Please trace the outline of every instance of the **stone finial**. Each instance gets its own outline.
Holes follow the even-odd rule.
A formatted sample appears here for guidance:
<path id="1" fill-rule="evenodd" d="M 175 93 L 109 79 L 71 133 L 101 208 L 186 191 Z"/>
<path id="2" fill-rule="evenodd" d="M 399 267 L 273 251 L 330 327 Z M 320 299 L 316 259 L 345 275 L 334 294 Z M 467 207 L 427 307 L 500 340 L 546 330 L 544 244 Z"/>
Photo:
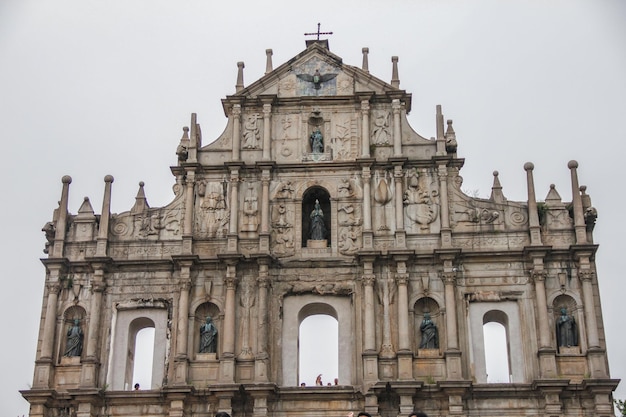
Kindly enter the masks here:
<path id="1" fill-rule="evenodd" d="M 178 155 L 178 160 L 182 162 L 187 160 L 190 145 L 189 132 L 189 127 L 185 126 L 183 128 L 183 134 L 180 140 L 180 142 L 176 150 L 176 154 Z"/>
<path id="2" fill-rule="evenodd" d="M 266 67 L 265 74 L 267 74 L 273 71 L 273 67 L 272 60 L 273 50 L 271 49 L 266 49 Z"/>
<path id="3" fill-rule="evenodd" d="M 550 207 L 557 206 L 561 206 L 562 204 L 562 200 L 560 195 L 556 189 L 555 184 L 550 184 L 550 189 L 545 199 L 545 201 L 546 205 Z"/>
<path id="4" fill-rule="evenodd" d="M 94 211 L 91 204 L 90 205 L 90 201 L 89 197 L 85 196 L 83 202 L 80 207 L 78 211 L 77 218 L 90 218 L 94 217 Z"/>
<path id="5" fill-rule="evenodd" d="M 493 178 L 494 176 L 493 182 L 490 199 L 491 200 L 497 203 L 502 203 L 506 201 L 506 199 L 503 194 L 501 184 L 499 180 L 499 173 L 496 169 L 496 171 L 493 171 Z"/>
<path id="6" fill-rule="evenodd" d="M 397 88 L 399 88 L 400 82 L 398 74 L 398 56 L 392 56 L 391 61 L 392 59 L 392 76 L 391 83 L 392 87 Z"/>
<path id="7" fill-rule="evenodd" d="M 139 189 L 135 199 L 135 204 L 131 210 L 131 214 L 136 214 L 141 213 L 148 209 L 149 205 L 146 198 L 144 188 L 145 183 L 141 180 L 139 183 Z"/>
<path id="8" fill-rule="evenodd" d="M 241 61 L 237 63 L 238 70 L 236 88 L 236 92 L 240 92 L 244 87 L 243 74 L 243 70 L 245 66 L 244 62 Z"/>
<path id="9" fill-rule="evenodd" d="M 363 47 L 362 50 L 363 57 L 362 66 L 362 70 L 369 72 L 368 57 L 369 52 L 369 48 L 367 47 Z"/>
<path id="10" fill-rule="evenodd" d="M 456 153 L 457 147 L 456 135 L 452 125 L 453 121 L 449 118 L 447 121 L 447 129 L 445 133 L 446 149 L 447 153 Z"/>

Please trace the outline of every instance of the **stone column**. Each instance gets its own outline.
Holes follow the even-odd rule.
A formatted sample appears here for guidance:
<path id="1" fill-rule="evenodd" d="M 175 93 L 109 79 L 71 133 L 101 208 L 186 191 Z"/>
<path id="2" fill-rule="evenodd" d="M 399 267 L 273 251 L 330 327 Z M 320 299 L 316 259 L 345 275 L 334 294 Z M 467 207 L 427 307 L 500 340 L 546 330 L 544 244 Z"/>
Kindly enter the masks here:
<path id="1" fill-rule="evenodd" d="M 379 300 L 383 307 L 382 322 L 382 344 L 380 354 L 380 358 L 391 358 L 395 357 L 395 353 L 391 337 L 391 316 L 390 305 L 395 295 L 395 283 L 388 272 L 387 276 L 383 277 L 377 281 L 377 288 Z"/>
<path id="2" fill-rule="evenodd" d="M 535 284 L 536 302 L 539 325 L 539 350 L 538 352 L 541 378 L 557 378 L 556 361 L 556 350 L 551 346 L 550 339 L 550 331 L 547 302 L 545 286 L 545 281 L 547 274 L 543 269 L 543 265 L 538 265 L 531 272 L 531 276 Z"/>
<path id="3" fill-rule="evenodd" d="M 452 246 L 451 235 L 449 216 L 448 191 L 447 184 L 448 175 L 447 166 L 442 164 L 443 165 L 439 165 L 437 173 L 438 175 L 440 191 L 439 195 L 440 201 L 441 238 L 442 248 L 449 248 Z"/>
<path id="4" fill-rule="evenodd" d="M 392 100 L 393 124 L 393 132 L 394 152 L 394 156 L 402 156 L 402 143 L 401 120 L 401 111 L 402 107 L 401 103 L 399 99 Z"/>
<path id="5" fill-rule="evenodd" d="M 56 231 L 54 239 L 54 245 L 52 255 L 52 257 L 57 258 L 63 257 L 64 243 L 66 228 L 66 224 L 68 212 L 68 205 L 69 185 L 72 181 L 70 176 L 67 175 L 62 177 L 62 193 L 58 211 L 59 215 L 55 227 Z"/>
<path id="6" fill-rule="evenodd" d="M 582 283 L 582 288 L 584 307 L 586 330 L 589 348 L 598 348 L 600 347 L 595 310 L 592 282 L 594 276 L 594 272 L 590 270 L 580 270 L 577 272 Z"/>
<path id="7" fill-rule="evenodd" d="M 111 196 L 111 187 L 114 180 L 113 176 L 109 175 L 104 176 L 105 186 L 105 190 L 103 198 L 102 209 L 99 226 L 96 250 L 96 256 L 101 257 L 106 256 L 107 245 L 110 214 Z"/>
<path id="8" fill-rule="evenodd" d="M 462 380 L 461 357 L 461 352 L 459 348 L 457 320 L 456 315 L 456 307 L 455 288 L 456 274 L 452 269 L 449 261 L 445 261 L 444 266 L 444 271 L 441 275 L 445 287 L 446 331 L 446 336 L 447 344 L 445 353 L 447 373 L 447 379 L 453 381 L 458 380 Z"/>
<path id="9" fill-rule="evenodd" d="M 231 113 L 233 121 L 232 140 L 232 157 L 233 161 L 240 161 L 240 153 L 241 139 L 240 135 L 241 123 L 241 104 L 234 104 L 232 108 Z"/>
<path id="10" fill-rule="evenodd" d="M 270 120 L 272 106 L 269 104 L 263 104 L 264 129 L 263 143 L 262 158 L 267 161 L 271 159 L 271 118 Z"/>
<path id="11" fill-rule="evenodd" d="M 237 234 L 239 208 L 239 199 L 238 195 L 239 181 L 239 173 L 238 169 L 232 169 L 230 176 L 231 193 L 230 196 L 230 213 L 229 234 L 233 235 Z"/>
<path id="12" fill-rule="evenodd" d="M 536 200 L 533 173 L 534 165 L 528 161 L 524 166 L 527 174 L 528 211 L 529 224 L 531 244 L 533 246 L 542 245 L 539 220 Z"/>
<path id="13" fill-rule="evenodd" d="M 237 283 L 236 270 L 236 264 L 229 264 L 227 268 L 225 280 L 226 288 L 225 313 L 224 316 L 224 327 L 222 331 L 223 336 L 222 355 L 221 366 L 222 364 L 222 373 L 221 378 L 223 382 L 234 382 L 234 364 L 235 344 L 236 322 L 236 305 L 235 296 Z"/>
<path id="14" fill-rule="evenodd" d="M 263 169 L 261 177 L 262 188 L 261 207 L 261 220 L 260 243 L 260 249 L 263 253 L 269 251 L 269 237 L 270 233 L 269 228 L 270 221 L 269 216 L 270 211 L 269 202 L 270 169 Z"/>
<path id="15" fill-rule="evenodd" d="M 371 173 L 370 168 L 364 166 L 362 170 L 363 198 L 363 247 L 372 249 L 373 245 L 372 221 L 371 208 Z"/>
<path id="16" fill-rule="evenodd" d="M 370 107 L 369 100 L 362 100 L 361 103 L 362 129 L 362 157 L 370 157 L 370 136 L 369 129 L 370 125 L 369 118 Z"/>
<path id="17" fill-rule="evenodd" d="M 45 317 L 42 332 L 41 352 L 36 362 L 34 379 L 33 384 L 33 389 L 44 389 L 49 388 L 53 358 L 53 347 L 56 328 L 57 316 L 57 309 L 58 297 L 61 287 L 59 280 L 60 267 L 50 265 L 48 268 L 50 272 L 48 281 L 46 285 L 48 294 L 47 297 Z"/>
<path id="18" fill-rule="evenodd" d="M 269 363 L 268 348 L 268 312 L 267 289 L 269 281 L 269 269 L 267 261 L 263 260 L 259 260 L 259 275 L 257 279 L 258 288 L 257 325 L 257 342 L 255 364 L 255 382 L 268 382 L 268 367 Z"/>
<path id="19" fill-rule="evenodd" d="M 412 362 L 413 354 L 411 350 L 409 324 L 408 291 L 407 287 L 409 275 L 406 270 L 406 265 L 405 261 L 397 261 L 397 268 L 396 279 L 398 295 L 398 355 L 398 377 L 402 380 L 407 380 L 412 379 Z"/>
<path id="20" fill-rule="evenodd" d="M 104 265 L 94 265 L 94 272 L 91 284 L 91 297 L 89 314 L 90 318 L 84 357 L 81 372 L 81 387 L 95 388 L 97 385 L 98 369 L 100 364 L 98 352 L 99 343 L 100 325 L 103 312 L 101 311 L 102 299 L 106 286 L 104 275 Z"/>
<path id="21" fill-rule="evenodd" d="M 363 326 L 363 377 L 364 381 L 373 383 L 378 380 L 378 355 L 376 349 L 375 322 L 374 297 L 374 286 L 376 279 L 373 270 L 373 261 L 364 261 L 364 267 L 363 284 L 364 288 L 363 313 L 364 313 Z"/>
<path id="22" fill-rule="evenodd" d="M 586 229 L 583 212 L 582 203 L 579 187 L 577 172 L 578 163 L 574 160 L 568 162 L 568 169 L 570 167 L 572 192 L 572 200 L 574 215 L 574 221 L 576 240 L 576 244 L 587 244 L 586 233 Z"/>
<path id="23" fill-rule="evenodd" d="M 179 296 L 177 320 L 175 369 L 174 382 L 175 385 L 187 385 L 187 363 L 188 357 L 187 352 L 188 348 L 187 341 L 188 343 L 189 321 L 189 294 L 191 287 L 191 280 L 190 273 L 192 262 L 187 261 L 180 264 L 180 292 Z"/>
<path id="24" fill-rule="evenodd" d="M 402 182 L 404 175 L 401 163 L 394 166 L 394 173 L 395 189 L 394 193 L 395 199 L 395 209 L 396 231 L 396 235 L 400 232 L 404 233 L 404 213 L 403 190 Z M 400 247 L 405 247 L 405 244 L 401 244 L 406 240 L 396 238 L 396 245 Z"/>

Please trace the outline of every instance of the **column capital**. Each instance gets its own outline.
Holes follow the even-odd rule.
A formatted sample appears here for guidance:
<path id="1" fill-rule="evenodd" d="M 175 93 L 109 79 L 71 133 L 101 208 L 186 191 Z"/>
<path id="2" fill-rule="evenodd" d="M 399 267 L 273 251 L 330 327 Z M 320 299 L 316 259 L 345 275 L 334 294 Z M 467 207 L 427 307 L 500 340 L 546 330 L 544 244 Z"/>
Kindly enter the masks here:
<path id="1" fill-rule="evenodd" d="M 530 276 L 531 278 L 535 283 L 544 282 L 548 275 L 546 271 L 538 269 L 533 269 L 531 270 L 530 271 Z"/>
<path id="2" fill-rule="evenodd" d="M 101 293 L 105 291 L 106 287 L 106 282 L 97 280 L 93 280 L 91 284 L 91 289 L 92 293 Z"/>
<path id="3" fill-rule="evenodd" d="M 581 281 L 587 281 L 591 282 L 595 275 L 595 272 L 591 270 L 579 270 L 578 273 L 578 275 Z"/>
<path id="4" fill-rule="evenodd" d="M 235 289 L 238 282 L 238 281 L 237 277 L 233 276 L 226 276 L 224 280 L 228 289 Z"/>
<path id="5" fill-rule="evenodd" d="M 269 116 L 271 112 L 272 106 L 272 105 L 268 103 L 264 104 L 263 105 L 263 110 L 264 116 L 270 117 Z"/>
<path id="6" fill-rule="evenodd" d="M 61 289 L 61 283 L 58 281 L 54 281 L 56 282 L 49 282 L 46 284 L 47 290 L 48 288 L 49 293 L 53 293 L 58 295 Z"/>
<path id="7" fill-rule="evenodd" d="M 398 286 L 406 286 L 408 282 L 409 276 L 409 274 L 407 273 L 397 273 L 396 276 L 396 282 Z"/>
<path id="8" fill-rule="evenodd" d="M 373 274 L 364 274 L 362 277 L 362 278 L 364 285 L 369 286 L 373 286 L 376 280 L 376 276 Z"/>
<path id="9" fill-rule="evenodd" d="M 449 285 L 449 284 L 454 285 L 456 280 L 456 272 L 452 271 L 450 272 L 442 272 L 440 273 L 440 277 L 444 283 L 444 284 Z"/>

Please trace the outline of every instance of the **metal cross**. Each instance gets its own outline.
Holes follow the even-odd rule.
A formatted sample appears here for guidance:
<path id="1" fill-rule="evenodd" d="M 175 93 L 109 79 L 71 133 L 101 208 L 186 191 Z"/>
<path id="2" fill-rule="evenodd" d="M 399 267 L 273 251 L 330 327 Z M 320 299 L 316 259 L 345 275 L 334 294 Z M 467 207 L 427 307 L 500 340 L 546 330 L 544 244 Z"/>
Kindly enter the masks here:
<path id="1" fill-rule="evenodd" d="M 320 36 L 321 35 L 331 35 L 334 33 L 332 32 L 320 32 L 320 23 L 318 23 L 317 26 L 317 32 L 315 33 L 306 33 L 303 35 L 308 36 L 317 35 L 317 39 L 319 42 Z"/>

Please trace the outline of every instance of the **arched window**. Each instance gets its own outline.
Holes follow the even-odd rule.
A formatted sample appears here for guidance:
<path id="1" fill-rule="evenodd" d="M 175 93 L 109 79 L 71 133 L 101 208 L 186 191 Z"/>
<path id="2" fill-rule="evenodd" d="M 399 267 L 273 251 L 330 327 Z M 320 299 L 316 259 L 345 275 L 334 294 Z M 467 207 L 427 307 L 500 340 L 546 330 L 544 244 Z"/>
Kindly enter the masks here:
<path id="1" fill-rule="evenodd" d="M 506 330 L 504 325 L 496 321 L 488 322 L 483 325 L 483 334 L 485 342 L 485 359 L 487 378 L 488 383 L 510 383 L 509 358 Z"/>
<path id="2" fill-rule="evenodd" d="M 135 353 L 132 376 L 131 380 L 134 388 L 139 383 L 139 387 L 150 388 L 152 377 L 152 370 L 154 347 L 154 326 L 151 327 L 146 327 L 138 331 L 135 338 L 135 346 L 134 351 Z"/>
<path id="3" fill-rule="evenodd" d="M 303 382 L 308 386 L 315 385 L 316 377 L 321 374 L 323 385 L 330 383 L 334 385 L 334 381 L 338 376 L 338 322 L 336 318 L 330 315 L 324 314 L 315 314 L 307 317 L 301 322 L 299 332 L 299 383 Z"/>
<path id="4" fill-rule="evenodd" d="M 302 201 L 302 247 L 308 247 L 308 240 L 314 240 L 321 241 L 323 238 L 329 245 L 331 240 L 331 211 L 330 196 L 327 190 L 318 186 L 309 188 L 304 194 Z M 316 202 L 319 202 L 319 207 L 316 211 Z M 318 215 L 321 210 L 322 216 Z M 316 214 L 313 214 L 315 210 Z"/>

